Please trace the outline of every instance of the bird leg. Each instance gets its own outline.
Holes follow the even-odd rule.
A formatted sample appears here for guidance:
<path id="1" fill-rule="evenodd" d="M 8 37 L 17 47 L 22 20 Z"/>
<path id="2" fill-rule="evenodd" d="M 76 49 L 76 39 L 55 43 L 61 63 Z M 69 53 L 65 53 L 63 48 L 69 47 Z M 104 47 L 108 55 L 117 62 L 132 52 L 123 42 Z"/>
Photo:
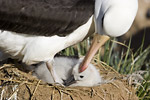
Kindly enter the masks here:
<path id="1" fill-rule="evenodd" d="M 110 37 L 106 35 L 102 35 L 96 34 L 93 39 L 92 44 L 90 47 L 90 48 L 84 59 L 79 68 L 79 72 L 83 72 L 88 66 L 94 56 L 101 46 L 103 46 L 107 40 L 108 41 L 110 38 Z"/>
<path id="2" fill-rule="evenodd" d="M 63 82 L 58 76 L 52 65 L 52 61 L 47 61 L 46 64 L 47 67 L 50 72 L 51 75 L 54 81 L 54 83 L 59 83 L 57 84 L 64 85 L 62 84 Z"/>

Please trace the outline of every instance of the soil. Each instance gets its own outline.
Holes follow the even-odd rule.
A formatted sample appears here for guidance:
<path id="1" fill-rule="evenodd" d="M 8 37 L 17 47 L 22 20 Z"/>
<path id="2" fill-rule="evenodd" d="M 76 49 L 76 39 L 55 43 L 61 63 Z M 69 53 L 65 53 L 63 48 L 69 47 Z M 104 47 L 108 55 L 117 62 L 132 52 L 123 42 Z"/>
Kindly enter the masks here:
<path id="1" fill-rule="evenodd" d="M 100 73 L 103 77 L 104 80 L 112 80 L 112 81 L 93 87 L 68 87 L 58 86 L 54 84 L 48 84 L 41 81 L 32 76 L 32 72 L 28 72 L 22 71 L 21 66 L 22 65 L 16 64 L 4 64 L 0 66 L 0 99 L 3 100 L 51 100 L 138 100 L 138 98 L 135 93 L 136 93 L 136 91 L 134 87 L 130 85 L 129 85 L 127 80 L 123 80 L 124 75 L 121 75 L 116 72 L 112 67 L 107 66 L 103 64 L 95 64 L 100 71 Z"/>

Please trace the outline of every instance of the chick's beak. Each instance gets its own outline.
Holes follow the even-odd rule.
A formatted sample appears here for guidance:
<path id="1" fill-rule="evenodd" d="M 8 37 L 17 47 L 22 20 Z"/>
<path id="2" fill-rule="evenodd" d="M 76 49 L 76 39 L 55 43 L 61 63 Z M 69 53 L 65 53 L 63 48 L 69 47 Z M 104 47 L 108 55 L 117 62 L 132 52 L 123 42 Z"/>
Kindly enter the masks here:
<path id="1" fill-rule="evenodd" d="M 92 44 L 90 47 L 90 48 L 83 61 L 80 65 L 79 70 L 80 73 L 84 71 L 88 66 L 94 56 L 99 49 L 99 48 L 103 46 L 106 42 L 107 41 L 111 38 L 110 37 L 106 35 L 102 35 L 96 34 L 93 39 Z"/>
<path id="2" fill-rule="evenodd" d="M 64 84 L 65 86 L 69 86 L 74 83 L 76 83 L 76 82 L 73 75 L 72 75 L 66 80 L 64 80 Z"/>

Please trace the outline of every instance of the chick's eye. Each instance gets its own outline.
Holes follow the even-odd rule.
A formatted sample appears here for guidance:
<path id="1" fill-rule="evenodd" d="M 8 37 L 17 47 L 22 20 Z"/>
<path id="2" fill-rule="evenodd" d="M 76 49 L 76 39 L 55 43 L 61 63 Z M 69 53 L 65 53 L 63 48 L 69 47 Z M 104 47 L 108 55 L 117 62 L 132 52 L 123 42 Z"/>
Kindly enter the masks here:
<path id="1" fill-rule="evenodd" d="M 85 77 L 81 75 L 80 78 L 81 78 Z"/>

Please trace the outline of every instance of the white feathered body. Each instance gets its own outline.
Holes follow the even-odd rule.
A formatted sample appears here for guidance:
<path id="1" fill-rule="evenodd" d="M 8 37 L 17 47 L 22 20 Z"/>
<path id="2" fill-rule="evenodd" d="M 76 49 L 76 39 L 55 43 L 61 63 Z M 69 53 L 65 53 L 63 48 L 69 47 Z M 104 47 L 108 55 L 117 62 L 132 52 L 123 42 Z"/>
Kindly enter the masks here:
<path id="1" fill-rule="evenodd" d="M 58 83 L 63 84 L 63 80 L 66 80 L 72 72 L 72 68 L 77 64 L 78 60 L 78 59 L 73 58 L 59 57 L 55 57 L 53 61 L 53 68 L 57 76 L 61 81 Z M 41 63 L 36 66 L 29 66 L 32 71 L 33 71 L 33 75 L 42 80 L 49 83 L 54 83 L 54 81 L 46 65 L 46 63 L 42 62 L 44 63 Z"/>
<path id="2" fill-rule="evenodd" d="M 76 82 L 70 85 L 71 86 L 92 86 L 99 85 L 102 81 L 102 79 L 100 75 L 98 70 L 96 69 L 94 65 L 90 64 L 89 66 L 84 72 L 80 73 L 78 72 L 79 66 L 82 61 L 82 59 L 73 58 L 67 57 L 55 57 L 53 63 L 53 67 L 56 74 L 60 81 L 58 82 L 61 84 L 63 84 L 63 80 L 67 80 L 71 75 L 74 75 L 74 77 L 76 81 Z M 54 83 L 54 81 L 49 71 L 46 66 L 46 63 L 42 62 L 44 63 L 41 63 L 36 66 L 30 66 L 30 70 L 34 71 L 33 72 L 33 75 L 42 80 L 49 83 Z M 81 75 L 85 77 L 82 79 L 78 79 L 80 78 L 79 76 Z"/>

